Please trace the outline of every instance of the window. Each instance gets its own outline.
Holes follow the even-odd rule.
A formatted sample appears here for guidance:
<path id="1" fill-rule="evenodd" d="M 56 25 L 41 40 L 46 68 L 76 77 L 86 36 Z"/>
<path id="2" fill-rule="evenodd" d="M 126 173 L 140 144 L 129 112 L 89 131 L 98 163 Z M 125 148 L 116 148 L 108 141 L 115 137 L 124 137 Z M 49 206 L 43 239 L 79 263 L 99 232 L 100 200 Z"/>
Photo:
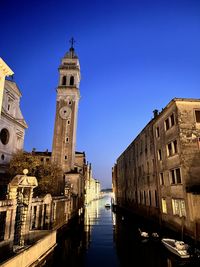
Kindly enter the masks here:
<path id="1" fill-rule="evenodd" d="M 67 80 L 65 75 L 64 77 L 63 75 L 62 80 L 62 85 L 66 85 Z"/>
<path id="2" fill-rule="evenodd" d="M 70 123 L 69 119 L 67 122 L 68 126 Z"/>
<path id="3" fill-rule="evenodd" d="M 195 110 L 195 114 L 196 122 L 199 123 L 200 123 L 200 110 Z"/>
<path id="4" fill-rule="evenodd" d="M 178 153 L 177 142 L 177 140 L 174 140 L 173 143 L 173 150 L 174 154 Z"/>
<path id="5" fill-rule="evenodd" d="M 169 130 L 169 129 L 175 125 L 175 120 L 174 113 L 172 113 L 165 121 L 165 131 Z"/>
<path id="6" fill-rule="evenodd" d="M 5 158 L 4 154 L 1 155 L 1 160 L 3 161 Z"/>
<path id="7" fill-rule="evenodd" d="M 162 207 L 162 211 L 163 213 L 167 213 L 167 205 L 165 197 L 164 199 L 163 197 L 161 201 Z"/>
<path id="8" fill-rule="evenodd" d="M 164 185 L 164 175 L 162 171 L 160 174 L 160 185 Z"/>
<path id="9" fill-rule="evenodd" d="M 180 169 L 179 168 L 175 170 L 176 177 L 176 181 L 177 183 L 181 183 L 181 176 Z"/>
<path id="10" fill-rule="evenodd" d="M 74 85 L 74 77 L 72 75 L 70 78 L 70 85 Z"/>
<path id="11" fill-rule="evenodd" d="M 69 138 L 67 136 L 66 140 L 67 144 L 69 142 Z"/>
<path id="12" fill-rule="evenodd" d="M 44 158 L 41 158 L 41 162 L 45 161 L 44 160 Z"/>
<path id="13" fill-rule="evenodd" d="M 167 156 L 170 156 L 168 157 L 172 156 L 173 152 L 172 154 L 172 144 L 170 142 L 167 146 Z"/>
<path id="14" fill-rule="evenodd" d="M 49 162 L 50 159 L 48 158 L 46 158 L 46 162 Z"/>
<path id="15" fill-rule="evenodd" d="M 171 125 L 171 127 L 175 124 L 174 115 L 173 113 L 170 117 Z"/>
<path id="16" fill-rule="evenodd" d="M 157 191 L 155 189 L 155 206 L 158 207 L 158 200 Z"/>
<path id="17" fill-rule="evenodd" d="M 175 170 L 171 170 L 171 184 L 175 184 L 176 183 L 175 176 Z"/>
<path id="18" fill-rule="evenodd" d="M 67 155 L 65 155 L 65 160 L 67 160 Z"/>
<path id="19" fill-rule="evenodd" d="M 162 159 L 162 153 L 160 148 L 158 151 L 158 160 L 161 161 Z"/>
<path id="20" fill-rule="evenodd" d="M 172 205 L 173 215 L 177 215 L 181 217 L 186 216 L 185 201 L 182 199 L 172 199 Z"/>
<path id="21" fill-rule="evenodd" d="M 173 140 L 175 141 L 169 143 L 167 146 L 167 155 L 168 157 L 173 156 L 173 155 L 178 153 L 178 151 L 177 140 Z"/>
<path id="22" fill-rule="evenodd" d="M 180 168 L 178 168 L 170 170 L 171 178 L 171 184 L 177 184 L 181 183 L 181 175 Z"/>
<path id="23" fill-rule="evenodd" d="M 167 131 L 169 128 L 169 119 L 168 117 L 165 121 L 165 130 Z"/>
<path id="24" fill-rule="evenodd" d="M 4 146 L 5 145 L 8 144 L 10 135 L 8 130 L 5 128 L 3 128 L 0 132 L 0 140 Z"/>
<path id="25" fill-rule="evenodd" d="M 11 111 L 13 103 L 13 99 L 9 97 L 8 96 L 7 110 L 10 111 Z"/>
<path id="26" fill-rule="evenodd" d="M 159 138 L 160 136 L 159 127 L 157 127 L 156 130 L 156 137 Z"/>

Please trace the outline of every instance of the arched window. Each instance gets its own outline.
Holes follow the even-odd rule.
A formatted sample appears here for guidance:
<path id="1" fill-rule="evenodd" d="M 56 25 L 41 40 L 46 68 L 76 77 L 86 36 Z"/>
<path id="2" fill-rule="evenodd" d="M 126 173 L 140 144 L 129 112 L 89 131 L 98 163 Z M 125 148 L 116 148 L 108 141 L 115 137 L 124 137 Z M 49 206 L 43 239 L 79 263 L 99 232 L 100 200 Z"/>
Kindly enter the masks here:
<path id="1" fill-rule="evenodd" d="M 74 85 L 74 76 L 71 76 L 70 79 L 70 85 Z"/>
<path id="2" fill-rule="evenodd" d="M 67 77 L 65 76 L 63 76 L 62 81 L 62 85 L 66 85 Z"/>

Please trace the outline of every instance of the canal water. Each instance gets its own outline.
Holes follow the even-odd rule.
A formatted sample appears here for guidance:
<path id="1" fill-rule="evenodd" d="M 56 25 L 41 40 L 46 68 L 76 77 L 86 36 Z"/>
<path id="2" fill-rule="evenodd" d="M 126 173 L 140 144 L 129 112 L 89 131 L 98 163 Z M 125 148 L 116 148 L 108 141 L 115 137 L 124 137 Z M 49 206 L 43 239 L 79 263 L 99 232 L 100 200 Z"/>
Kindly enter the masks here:
<path id="1" fill-rule="evenodd" d="M 113 213 L 110 208 L 105 208 L 105 203 L 110 203 L 111 199 L 108 195 L 107 197 L 94 201 L 86 207 L 84 218 L 72 222 L 71 225 L 61 232 L 58 237 L 58 244 L 53 252 L 48 258 L 44 267 L 108 267 L 106 266 L 113 267 L 117 266 L 128 267 L 138 267 L 142 266 L 151 267 L 178 267 L 182 266 L 189 267 L 195 267 L 200 266 L 200 261 L 192 260 L 185 260 L 173 255 L 164 248 L 159 239 L 149 240 L 141 239 L 138 230 L 139 227 L 144 228 L 145 224 L 129 216 L 120 214 Z"/>

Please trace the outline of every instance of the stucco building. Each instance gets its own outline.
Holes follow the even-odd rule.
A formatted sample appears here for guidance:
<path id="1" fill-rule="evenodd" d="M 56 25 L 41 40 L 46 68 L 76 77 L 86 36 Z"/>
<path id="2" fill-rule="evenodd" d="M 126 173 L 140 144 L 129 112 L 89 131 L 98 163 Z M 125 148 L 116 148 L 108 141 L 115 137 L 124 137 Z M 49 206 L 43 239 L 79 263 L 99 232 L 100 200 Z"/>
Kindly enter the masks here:
<path id="1" fill-rule="evenodd" d="M 93 178 L 92 169 L 91 164 L 89 164 L 87 163 L 85 167 L 85 203 L 86 205 L 90 203 L 93 200 L 98 199 L 100 198 L 100 194 L 101 188 L 100 184 L 98 180 Z"/>
<path id="2" fill-rule="evenodd" d="M 113 168 L 113 187 L 115 195 L 115 203 L 119 206 L 141 215 L 152 219 L 158 222 L 162 225 L 177 230 L 183 230 L 185 234 L 195 238 L 200 239 L 200 214 L 199 210 L 200 202 L 200 99 L 190 99 L 174 98 L 169 103 L 160 113 L 156 109 L 154 112 L 154 117 L 128 147 L 119 157 L 116 164 Z"/>
<path id="3" fill-rule="evenodd" d="M 5 80 L 3 99 L 0 121 L 0 171 L 3 172 L 3 167 L 9 162 L 11 157 L 13 153 L 15 153 L 19 150 L 23 149 L 25 130 L 27 127 L 27 125 L 22 114 L 20 107 L 20 103 L 21 93 L 18 87 L 14 81 L 9 80 Z"/>
<path id="4" fill-rule="evenodd" d="M 9 163 L 12 156 L 15 153 L 19 150 L 23 150 L 24 142 L 25 131 L 27 127 L 27 125 L 25 121 L 21 111 L 20 106 L 21 93 L 16 83 L 12 80 L 5 80 L 3 94 L 3 99 L 1 111 L 0 122 L 0 199 L 4 199 L 7 192 L 7 185 L 9 181 L 9 177 L 6 175 L 8 163 Z"/>

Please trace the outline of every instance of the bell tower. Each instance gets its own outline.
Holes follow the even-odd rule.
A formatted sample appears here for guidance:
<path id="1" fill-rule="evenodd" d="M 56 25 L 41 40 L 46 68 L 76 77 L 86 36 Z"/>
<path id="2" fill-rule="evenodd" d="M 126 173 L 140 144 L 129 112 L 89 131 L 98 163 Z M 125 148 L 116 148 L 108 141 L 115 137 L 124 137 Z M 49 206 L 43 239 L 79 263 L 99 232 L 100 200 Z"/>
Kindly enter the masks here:
<path id="1" fill-rule="evenodd" d="M 64 173 L 69 172 L 74 169 L 75 157 L 76 134 L 78 106 L 80 97 L 79 87 L 80 79 L 80 69 L 79 60 L 75 52 L 74 45 L 74 40 L 73 37 L 70 41 L 71 45 L 70 49 L 64 56 L 59 67 L 59 83 L 57 88 L 56 111 L 54 130 L 53 144 L 52 151 L 52 161 L 58 164 L 62 169 Z"/>

